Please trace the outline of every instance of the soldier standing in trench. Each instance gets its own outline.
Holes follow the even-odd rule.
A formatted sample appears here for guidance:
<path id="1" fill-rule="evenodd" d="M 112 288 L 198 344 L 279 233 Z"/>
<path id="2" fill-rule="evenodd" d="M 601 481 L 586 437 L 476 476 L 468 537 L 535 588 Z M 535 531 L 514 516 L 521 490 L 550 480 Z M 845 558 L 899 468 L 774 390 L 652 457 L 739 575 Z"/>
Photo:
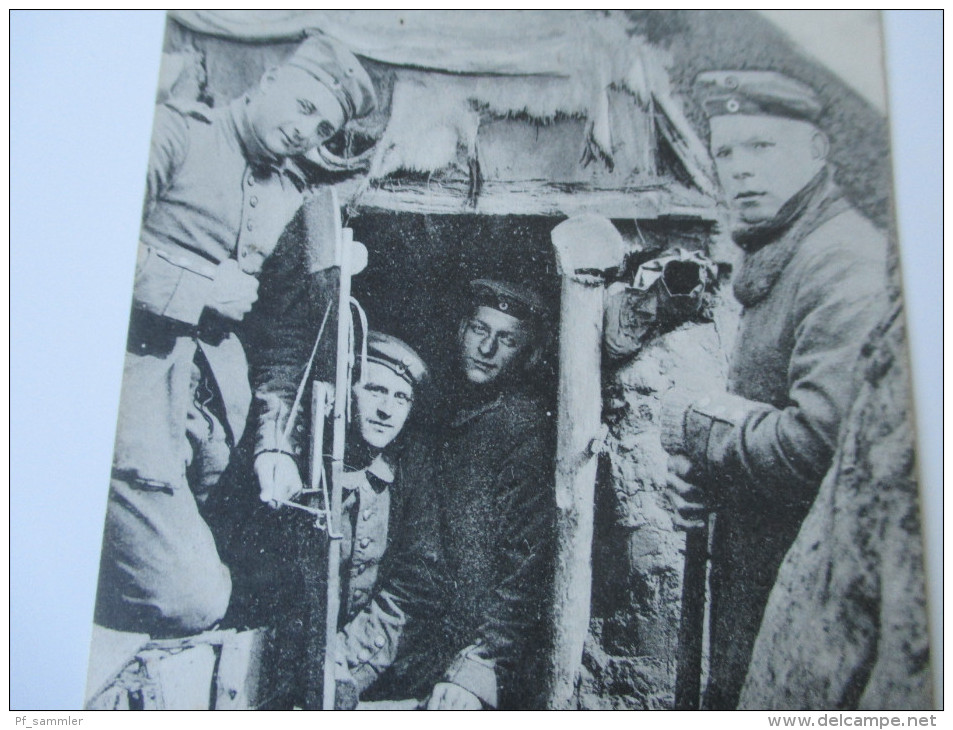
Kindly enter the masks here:
<path id="1" fill-rule="evenodd" d="M 206 630 L 223 618 L 233 584 L 199 508 L 219 480 L 244 429 L 251 399 L 246 356 L 238 335 L 242 321 L 258 297 L 258 276 L 284 229 L 309 193 L 309 183 L 294 158 L 327 141 L 349 120 L 369 114 L 377 102 L 369 76 L 351 52 L 323 37 L 312 36 L 281 66 L 266 73 L 255 89 L 221 109 L 178 103 L 158 107 L 153 136 L 111 484 L 109 493 L 95 620 L 102 627 L 161 636 L 182 636 Z M 270 442 L 263 433 L 258 444 L 261 462 L 278 462 L 289 445 Z M 272 463 L 256 463 L 263 493 L 269 496 L 278 490 L 269 480 L 280 470 Z M 256 395 L 265 403 L 278 402 L 259 391 Z"/>
<path id="2" fill-rule="evenodd" d="M 711 580 L 710 673 L 703 704 L 708 710 L 735 708 L 765 605 L 780 563 L 791 544 L 829 466 L 842 422 L 856 394 L 851 373 L 867 334 L 884 310 L 886 237 L 849 204 L 833 180 L 833 169 L 827 161 L 829 141 L 817 123 L 823 109 L 813 89 L 780 73 L 765 71 L 711 71 L 698 75 L 694 91 L 710 123 L 710 149 L 729 207 L 732 237 L 744 254 L 733 282 L 734 294 L 743 306 L 740 329 L 732 357 L 727 393 L 692 394 L 673 389 L 662 401 L 662 442 L 670 454 L 670 495 L 684 527 L 701 526 L 712 508 L 717 512 L 712 533 Z"/>

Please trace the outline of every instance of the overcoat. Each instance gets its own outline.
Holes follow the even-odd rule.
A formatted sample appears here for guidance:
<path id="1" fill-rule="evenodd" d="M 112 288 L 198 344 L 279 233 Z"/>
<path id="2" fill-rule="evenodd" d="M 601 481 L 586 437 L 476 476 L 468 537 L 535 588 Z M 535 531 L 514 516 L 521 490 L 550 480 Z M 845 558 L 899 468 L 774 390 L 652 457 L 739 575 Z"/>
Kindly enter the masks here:
<path id="1" fill-rule="evenodd" d="M 767 598 L 784 555 L 790 547 L 828 469 L 843 420 L 859 387 L 852 374 L 865 340 L 886 307 L 886 237 L 851 206 L 826 176 L 797 218 L 776 240 L 746 254 L 734 281 L 735 295 L 744 306 L 729 373 L 728 393 L 679 403 L 676 396 L 663 407 L 663 437 L 683 442 L 681 451 L 687 454 L 718 505 L 712 537 L 711 574 L 711 666 L 705 704 L 712 709 L 732 709 L 737 702 Z"/>

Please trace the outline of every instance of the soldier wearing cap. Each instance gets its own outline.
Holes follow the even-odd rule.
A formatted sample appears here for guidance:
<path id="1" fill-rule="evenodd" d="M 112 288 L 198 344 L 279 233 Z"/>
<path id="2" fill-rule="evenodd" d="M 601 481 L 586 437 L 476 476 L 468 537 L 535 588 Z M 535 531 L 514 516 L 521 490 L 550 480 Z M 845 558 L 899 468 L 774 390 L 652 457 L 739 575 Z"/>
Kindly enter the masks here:
<path id="1" fill-rule="evenodd" d="M 669 487 L 672 500 L 685 527 L 698 526 L 713 507 L 717 512 L 712 534 L 711 581 L 710 671 L 704 706 L 728 710 L 736 705 L 764 608 L 781 560 L 790 546 L 830 464 L 841 423 L 856 393 L 850 374 L 866 336 L 878 320 L 884 305 L 886 237 L 851 206 L 833 180 L 833 170 L 827 158 L 830 143 L 818 124 L 823 108 L 814 90 L 802 83 L 773 71 L 712 71 L 698 75 L 694 91 L 710 123 L 710 149 L 728 206 L 732 238 L 742 250 L 742 260 L 733 280 L 734 294 L 743 306 L 739 334 L 733 350 L 727 393 L 700 396 L 674 390 L 662 401 L 663 443 L 671 454 Z"/>
<path id="2" fill-rule="evenodd" d="M 108 505 L 95 621 L 109 628 L 160 635 L 185 635 L 211 627 L 224 615 L 232 582 L 198 507 L 217 482 L 243 432 L 251 398 L 245 353 L 235 331 L 258 298 L 259 277 L 285 228 L 312 189 L 297 157 L 328 140 L 351 119 L 370 113 L 376 103 L 373 87 L 365 70 L 350 52 L 325 37 L 313 36 L 304 41 L 284 65 L 266 72 L 256 88 L 224 107 L 212 109 L 199 104 L 170 103 L 156 108 L 110 493 Z M 263 404 L 277 403 L 259 391 Z M 266 448 L 283 449 L 285 445 L 267 443 Z"/>
<path id="3" fill-rule="evenodd" d="M 395 523 L 401 514 L 398 501 L 404 496 L 395 482 L 398 472 L 394 443 L 404 428 L 412 409 L 415 391 L 426 383 L 429 375 L 425 364 L 413 349 L 395 337 L 371 331 L 368 338 L 367 373 L 362 373 L 353 387 L 354 418 L 346 458 L 343 505 L 342 578 L 342 609 L 347 620 L 366 607 L 377 583 L 380 564 L 389 541 L 398 536 L 400 529 Z M 357 656 L 380 643 L 380 637 L 370 637 L 371 647 L 361 645 L 368 637 L 347 637 L 359 643 Z"/>
<path id="4" fill-rule="evenodd" d="M 394 647 L 407 619 L 401 569 L 395 569 L 392 546 L 402 546 L 413 506 L 415 485 L 407 479 L 402 456 L 412 445 L 401 446 L 399 438 L 408 422 L 418 390 L 427 383 L 430 374 L 424 362 L 410 346 L 396 337 L 373 331 L 368 334 L 366 372 L 360 372 L 352 388 L 352 419 L 346 447 L 343 483 L 341 556 L 340 571 L 341 598 L 340 631 L 334 655 L 338 663 L 338 705 L 347 707 L 351 698 L 356 704 L 357 688 L 367 684 L 390 647 Z M 302 653 L 305 707 L 321 708 L 323 662 L 308 661 L 308 657 L 324 657 L 324 637 L 321 599 L 326 593 L 325 575 L 319 571 L 304 571 L 302 610 L 310 615 L 317 605 L 320 615 L 313 615 L 303 624 L 315 627 L 303 639 L 292 631 L 287 642 Z M 314 549 L 327 544 L 324 539 L 306 541 L 296 540 L 304 558 L 319 566 L 327 563 Z"/>
<path id="5" fill-rule="evenodd" d="M 449 416 L 438 426 L 427 454 L 413 468 L 423 516 L 414 529 L 430 531 L 431 544 L 442 559 L 440 611 L 414 610 L 415 595 L 411 594 L 411 621 L 402 645 L 383 654 L 376 670 L 390 669 L 364 697 L 380 699 L 424 698 L 428 709 L 529 708 L 543 705 L 541 681 L 548 651 L 555 514 L 554 477 L 554 419 L 527 385 L 538 371 L 548 310 L 541 298 L 527 288 L 500 281 L 478 280 L 471 282 L 470 309 L 458 327 L 456 382 L 448 384 Z M 428 543 L 424 534 L 417 540 L 409 540 L 419 551 L 398 559 L 405 565 L 421 562 L 419 547 Z"/>

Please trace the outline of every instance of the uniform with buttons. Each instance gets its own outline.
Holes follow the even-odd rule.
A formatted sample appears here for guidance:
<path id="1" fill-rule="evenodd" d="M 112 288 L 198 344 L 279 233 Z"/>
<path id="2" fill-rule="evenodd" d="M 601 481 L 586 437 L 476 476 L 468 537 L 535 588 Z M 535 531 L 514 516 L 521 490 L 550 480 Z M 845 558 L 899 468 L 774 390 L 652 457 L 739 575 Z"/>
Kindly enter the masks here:
<path id="1" fill-rule="evenodd" d="M 344 589 L 342 604 L 346 617 L 350 618 L 365 608 L 369 602 L 377 582 L 380 564 L 386 550 L 391 497 L 391 486 L 394 480 L 394 472 L 383 456 L 379 456 L 365 469 L 345 473 L 343 485 L 342 556 L 342 585 Z M 377 641 L 383 646 L 384 637 L 377 637 Z"/>
<path id="2" fill-rule="evenodd" d="M 246 96 L 216 110 L 197 103 L 172 102 L 157 108 L 151 145 L 131 317 L 97 597 L 96 622 L 111 628 L 160 635 L 182 635 L 204 630 L 222 618 L 229 601 L 232 580 L 196 503 L 218 480 L 243 433 L 252 398 L 246 353 L 233 322 L 207 307 L 216 297 L 215 283 L 224 263 L 235 261 L 242 273 L 258 278 L 309 190 L 304 174 L 291 158 L 274 156 L 258 137 L 247 110 L 252 97 Z M 351 53 L 322 37 L 304 41 L 288 61 L 320 79 L 347 78 L 331 90 L 351 118 L 368 113 L 375 103 L 372 83 Z M 278 402 L 264 387 L 260 395 L 264 403 Z"/>

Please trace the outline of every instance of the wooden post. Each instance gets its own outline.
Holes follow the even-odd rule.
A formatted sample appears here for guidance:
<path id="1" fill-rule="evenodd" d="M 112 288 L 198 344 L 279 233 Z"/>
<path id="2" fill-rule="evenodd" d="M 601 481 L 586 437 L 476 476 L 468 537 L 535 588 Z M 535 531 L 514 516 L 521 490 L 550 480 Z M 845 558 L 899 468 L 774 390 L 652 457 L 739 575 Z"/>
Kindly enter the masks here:
<path id="1" fill-rule="evenodd" d="M 562 283 L 560 327 L 558 407 L 558 434 L 556 463 L 557 543 L 554 614 L 554 649 L 549 688 L 549 708 L 569 709 L 574 707 L 577 677 L 590 618 L 594 492 L 599 444 L 594 442 L 602 431 L 601 422 L 602 408 L 600 375 L 605 283 L 603 272 L 622 263 L 625 248 L 621 236 L 608 219 L 594 215 L 585 215 L 568 219 L 555 228 L 551 235 Z"/>
<path id="2" fill-rule="evenodd" d="M 684 570 L 683 574 L 681 615 L 679 629 L 674 704 L 675 710 L 697 710 L 701 708 L 701 673 L 703 653 L 709 531 L 706 527 L 690 529 L 686 535 Z"/>

